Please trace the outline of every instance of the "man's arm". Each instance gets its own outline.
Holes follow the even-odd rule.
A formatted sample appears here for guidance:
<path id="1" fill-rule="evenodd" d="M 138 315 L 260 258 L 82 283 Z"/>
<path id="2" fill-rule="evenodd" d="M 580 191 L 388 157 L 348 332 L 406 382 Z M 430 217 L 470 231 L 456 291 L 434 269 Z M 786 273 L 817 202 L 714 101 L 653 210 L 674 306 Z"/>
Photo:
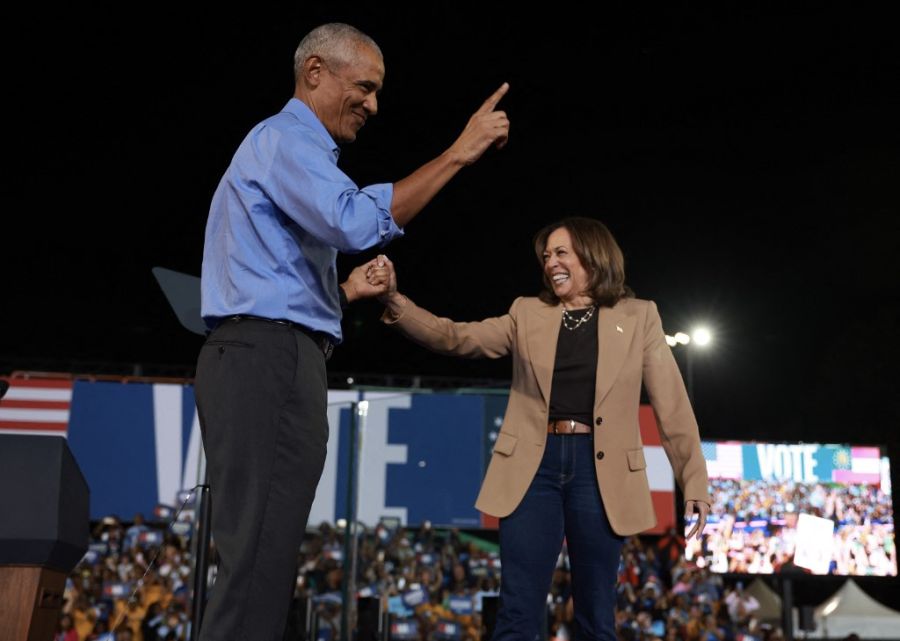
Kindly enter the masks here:
<path id="1" fill-rule="evenodd" d="M 509 132 L 509 121 L 505 112 L 494 110 L 509 88 L 508 82 L 492 94 L 472 116 L 461 134 L 449 149 L 408 176 L 394 184 L 391 206 L 391 213 L 397 225 L 403 228 L 439 192 L 460 169 L 477 161 L 491 144 L 501 149 L 507 143 Z"/>

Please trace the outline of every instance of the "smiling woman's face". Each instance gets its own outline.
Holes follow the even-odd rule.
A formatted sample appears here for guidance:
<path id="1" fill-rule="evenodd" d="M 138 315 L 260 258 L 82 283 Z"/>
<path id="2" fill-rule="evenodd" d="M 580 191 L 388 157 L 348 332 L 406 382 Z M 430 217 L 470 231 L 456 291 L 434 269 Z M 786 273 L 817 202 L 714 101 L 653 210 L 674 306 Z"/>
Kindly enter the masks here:
<path id="1" fill-rule="evenodd" d="M 544 272 L 553 289 L 556 296 L 569 308 L 589 306 L 592 301 L 584 293 L 588 290 L 589 276 L 573 248 L 570 232 L 564 227 L 559 227 L 548 236 L 543 255 L 543 266 Z"/>

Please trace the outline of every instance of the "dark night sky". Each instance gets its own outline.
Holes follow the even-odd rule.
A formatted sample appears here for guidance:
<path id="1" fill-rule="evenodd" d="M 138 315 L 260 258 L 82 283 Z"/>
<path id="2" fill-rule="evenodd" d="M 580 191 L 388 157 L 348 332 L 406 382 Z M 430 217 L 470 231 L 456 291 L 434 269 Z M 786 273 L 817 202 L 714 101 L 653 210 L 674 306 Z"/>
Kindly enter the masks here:
<path id="1" fill-rule="evenodd" d="M 460 174 L 386 251 L 399 268 L 401 290 L 430 310 L 464 321 L 503 313 L 516 296 L 536 293 L 540 275 L 529 244 L 536 229 L 564 215 L 596 216 L 608 224 L 625 251 L 629 283 L 640 297 L 656 300 L 668 332 L 705 319 L 715 331 L 715 347 L 695 361 L 696 406 L 705 436 L 890 443 L 896 453 L 900 308 L 900 198 L 900 61 L 893 22 L 885 15 L 819 10 L 768 15 L 671 8 L 662 13 L 603 8 L 597 20 L 582 14 L 515 16 L 430 7 L 402 14 L 327 9 L 316 4 L 264 14 L 255 9 L 228 16 L 146 6 L 104 14 L 35 15 L 5 26 L 6 149 L 3 188 L 5 223 L 0 239 L 4 268 L 0 367 L 84 371 L 86 363 L 126 363 L 191 366 L 202 339 L 182 331 L 149 271 L 156 265 L 198 274 L 209 199 L 237 144 L 253 124 L 280 109 L 292 93 L 292 53 L 303 34 L 322 21 L 351 21 L 381 43 L 388 69 L 379 113 L 343 153 L 342 166 L 359 184 L 397 180 L 447 147 L 482 100 L 505 79 L 513 88 L 501 104 L 512 121 L 510 145 Z M 509 362 L 464 361 L 435 357 L 377 324 L 378 305 L 367 302 L 349 312 L 345 325 L 347 340 L 330 364 L 334 372 L 509 378 Z M 341 258 L 343 273 L 375 253 Z"/>

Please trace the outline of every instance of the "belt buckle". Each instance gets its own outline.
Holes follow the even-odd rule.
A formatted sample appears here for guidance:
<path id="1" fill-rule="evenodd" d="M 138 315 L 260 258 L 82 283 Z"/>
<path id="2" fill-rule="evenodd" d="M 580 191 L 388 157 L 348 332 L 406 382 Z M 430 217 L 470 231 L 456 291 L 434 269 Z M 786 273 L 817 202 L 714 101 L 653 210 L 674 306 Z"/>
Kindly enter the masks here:
<path id="1" fill-rule="evenodd" d="M 572 419 L 569 419 L 570 427 L 570 433 L 575 433 L 575 426 L 576 422 Z"/>

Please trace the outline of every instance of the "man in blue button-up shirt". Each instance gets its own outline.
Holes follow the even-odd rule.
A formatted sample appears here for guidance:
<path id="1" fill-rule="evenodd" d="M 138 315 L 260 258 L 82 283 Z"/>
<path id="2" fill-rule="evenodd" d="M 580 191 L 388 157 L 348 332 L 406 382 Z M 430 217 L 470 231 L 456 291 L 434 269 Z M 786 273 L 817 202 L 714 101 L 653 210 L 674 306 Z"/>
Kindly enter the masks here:
<path id="1" fill-rule="evenodd" d="M 381 294 L 385 285 L 368 283 L 362 265 L 339 287 L 335 260 L 338 251 L 353 253 L 390 242 L 461 168 L 476 161 L 489 146 L 504 147 L 510 125 L 505 113 L 495 108 L 509 87 L 505 82 L 471 117 L 463 132 L 445 152 L 397 183 L 359 187 L 338 168 L 339 144 L 352 142 L 369 117 L 376 115 L 385 69 L 380 49 L 372 39 L 347 24 L 326 24 L 311 31 L 295 52 L 295 94 L 281 112 L 256 125 L 241 144 L 214 194 L 206 231 L 202 271 L 202 314 L 211 332 L 197 362 L 196 394 L 208 463 L 213 506 L 213 532 L 219 554 L 218 574 L 200 636 L 206 641 L 230 639 L 282 639 L 296 573 L 295 559 L 324 463 L 327 437 L 325 361 L 332 345 L 341 342 L 341 308 L 353 299 Z"/>

